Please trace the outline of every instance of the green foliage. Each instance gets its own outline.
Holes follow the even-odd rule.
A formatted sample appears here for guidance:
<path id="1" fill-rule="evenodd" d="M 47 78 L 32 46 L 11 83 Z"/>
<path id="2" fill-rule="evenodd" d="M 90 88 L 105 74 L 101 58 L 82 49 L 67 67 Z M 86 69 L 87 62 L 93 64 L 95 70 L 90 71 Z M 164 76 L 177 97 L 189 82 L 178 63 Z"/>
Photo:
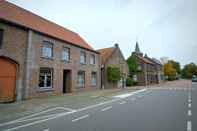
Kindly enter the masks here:
<path id="1" fill-rule="evenodd" d="M 131 78 L 138 70 L 138 65 L 136 61 L 136 58 L 135 57 L 131 55 L 127 60 L 127 62 L 129 69 L 129 74 Z"/>
<path id="2" fill-rule="evenodd" d="M 132 78 L 128 77 L 126 80 L 126 86 L 132 86 L 133 85 L 133 81 Z"/>
<path id="3" fill-rule="evenodd" d="M 197 65 L 193 63 L 192 63 L 185 65 L 184 68 L 183 68 L 181 73 L 183 78 L 186 78 L 191 79 L 193 75 L 197 75 Z"/>
<path id="4" fill-rule="evenodd" d="M 127 76 L 126 82 L 126 86 L 130 86 L 137 85 L 138 82 L 133 80 L 132 78 L 128 77 Z"/>
<path id="5" fill-rule="evenodd" d="M 120 69 L 118 67 L 111 65 L 107 67 L 107 77 L 109 81 L 116 82 L 120 80 L 121 78 Z"/>
<path id="6" fill-rule="evenodd" d="M 171 63 L 173 67 L 179 75 L 180 73 L 181 75 L 181 68 L 180 63 L 173 60 L 169 60 L 171 61 L 168 61 L 168 63 Z"/>
<path id="7" fill-rule="evenodd" d="M 175 80 L 176 78 L 176 73 L 177 73 L 175 68 L 174 70 L 173 64 L 170 62 L 169 62 L 165 64 L 164 67 L 164 75 L 167 76 L 168 80 Z"/>

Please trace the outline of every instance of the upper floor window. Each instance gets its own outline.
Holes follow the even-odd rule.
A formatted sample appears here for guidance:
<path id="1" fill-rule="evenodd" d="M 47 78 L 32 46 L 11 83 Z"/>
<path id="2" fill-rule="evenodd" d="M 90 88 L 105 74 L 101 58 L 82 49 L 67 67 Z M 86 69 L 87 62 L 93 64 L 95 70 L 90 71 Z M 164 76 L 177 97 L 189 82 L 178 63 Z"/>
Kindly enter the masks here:
<path id="1" fill-rule="evenodd" d="M 3 34 L 4 32 L 1 28 L 0 31 L 0 49 L 3 43 Z"/>
<path id="2" fill-rule="evenodd" d="M 68 48 L 64 47 L 62 53 L 62 59 L 65 61 L 69 61 L 70 59 L 70 48 Z"/>
<path id="3" fill-rule="evenodd" d="M 86 62 L 86 52 L 85 51 L 81 51 L 80 54 L 80 62 L 81 64 L 85 64 Z"/>
<path id="4" fill-rule="evenodd" d="M 91 64 L 95 65 L 96 63 L 96 58 L 94 54 L 93 53 L 90 57 L 90 64 Z"/>
<path id="5" fill-rule="evenodd" d="M 79 71 L 78 74 L 77 79 L 77 83 L 78 87 L 80 87 L 84 88 L 85 86 L 85 71 Z"/>
<path id="6" fill-rule="evenodd" d="M 44 57 L 51 58 L 53 55 L 53 44 L 49 42 L 45 41 L 44 41 L 42 49 L 42 56 Z"/>
<path id="7" fill-rule="evenodd" d="M 52 74 L 53 70 L 50 68 L 40 68 L 39 81 L 39 87 L 42 88 L 52 88 L 52 76 L 53 72 Z"/>

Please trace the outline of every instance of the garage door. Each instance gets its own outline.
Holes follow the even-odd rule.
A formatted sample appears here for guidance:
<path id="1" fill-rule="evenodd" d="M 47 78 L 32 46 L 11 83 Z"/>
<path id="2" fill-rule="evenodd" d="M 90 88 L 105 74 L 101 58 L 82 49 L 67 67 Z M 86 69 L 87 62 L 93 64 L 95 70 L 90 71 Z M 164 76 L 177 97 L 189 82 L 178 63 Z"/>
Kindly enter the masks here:
<path id="1" fill-rule="evenodd" d="M 0 58 L 0 102 L 10 102 L 15 100 L 15 96 L 16 82 L 16 65 L 15 63 L 8 59 L 2 58 Z"/>

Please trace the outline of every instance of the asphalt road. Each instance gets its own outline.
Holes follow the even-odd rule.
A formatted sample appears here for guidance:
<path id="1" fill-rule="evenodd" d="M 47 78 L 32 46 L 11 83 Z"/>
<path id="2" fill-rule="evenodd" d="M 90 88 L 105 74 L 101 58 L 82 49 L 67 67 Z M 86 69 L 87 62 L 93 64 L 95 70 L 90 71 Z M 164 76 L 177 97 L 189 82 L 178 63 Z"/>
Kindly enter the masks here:
<path id="1" fill-rule="evenodd" d="M 29 116 L 16 120 L 5 123 L 0 123 L 0 130 L 5 130 L 10 131 L 14 130 L 19 131 L 197 131 L 197 89 L 197 84 L 192 84 L 192 87 L 182 88 L 169 88 L 149 89 L 138 92 L 135 94 L 130 93 L 115 97 L 109 101 L 94 105 L 77 109 L 70 109 L 63 107 L 59 107 L 48 110 Z"/>

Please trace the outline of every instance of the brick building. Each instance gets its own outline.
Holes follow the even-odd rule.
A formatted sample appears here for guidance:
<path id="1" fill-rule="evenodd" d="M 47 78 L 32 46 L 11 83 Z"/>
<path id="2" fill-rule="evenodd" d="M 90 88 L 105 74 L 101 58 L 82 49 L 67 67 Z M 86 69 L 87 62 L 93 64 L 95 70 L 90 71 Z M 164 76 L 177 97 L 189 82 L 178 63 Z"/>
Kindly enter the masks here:
<path id="1" fill-rule="evenodd" d="M 137 80 L 139 85 L 144 85 L 157 84 L 162 82 L 163 80 L 163 66 L 158 60 L 150 58 L 146 55 L 143 55 L 143 54 L 140 50 L 138 43 L 136 43 L 135 51 L 133 52 L 132 53 L 132 57 L 133 55 L 136 59 L 136 61 L 138 65 L 138 70 L 139 70 L 136 75 L 137 76 Z"/>
<path id="2" fill-rule="evenodd" d="M 128 67 L 127 62 L 126 62 L 124 57 L 118 45 L 116 43 L 114 47 L 106 48 L 98 50 L 100 52 L 101 56 L 101 85 L 103 89 L 106 88 L 121 88 L 125 87 L 125 84 L 126 78 L 128 75 L 129 70 Z M 112 65 L 118 67 L 120 69 L 121 75 L 122 76 L 120 81 L 114 84 L 113 82 L 108 81 L 107 74 L 107 67 Z"/>
<path id="3" fill-rule="evenodd" d="M 96 51 L 76 33 L 62 27 L 30 12 L 6 1 L 0 1 L 0 102 L 4 102 L 27 99 L 34 97 L 45 96 L 83 90 L 88 90 L 100 88 L 100 54 Z"/>

